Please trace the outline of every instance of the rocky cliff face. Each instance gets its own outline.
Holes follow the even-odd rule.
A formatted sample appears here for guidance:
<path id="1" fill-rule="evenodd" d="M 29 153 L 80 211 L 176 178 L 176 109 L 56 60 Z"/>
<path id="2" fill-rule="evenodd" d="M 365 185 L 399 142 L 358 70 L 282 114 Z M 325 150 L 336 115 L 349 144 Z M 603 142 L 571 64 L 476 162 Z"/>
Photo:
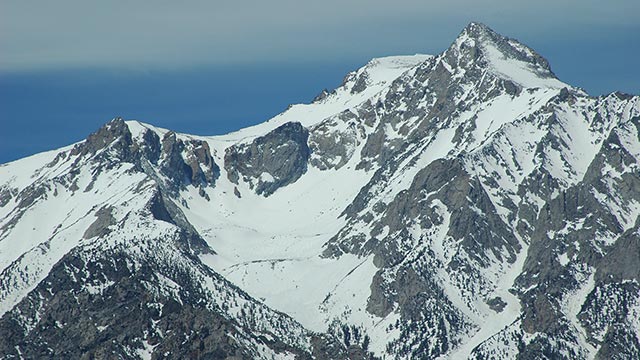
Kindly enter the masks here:
<path id="1" fill-rule="evenodd" d="M 225 165 L 229 181 L 237 184 L 240 177 L 254 189 L 256 193 L 268 196 L 280 188 L 296 181 L 306 172 L 310 153 L 308 145 L 308 130 L 299 123 L 289 122 L 271 131 L 264 136 L 256 138 L 249 144 L 239 144 L 227 148 L 225 156 Z"/>
<path id="2" fill-rule="evenodd" d="M 261 125 L 220 137 L 189 136 L 118 118 L 76 145 L 0 167 L 0 333 L 0 352 L 11 356 L 139 357 L 358 359 L 362 358 L 577 359 L 637 358 L 640 353 L 640 170 L 640 97 L 616 93 L 595 98 L 558 80 L 544 58 L 516 40 L 503 37 L 482 24 L 471 23 L 442 55 L 379 58 L 347 76 L 339 89 L 324 92 L 309 105 L 296 105 Z"/>

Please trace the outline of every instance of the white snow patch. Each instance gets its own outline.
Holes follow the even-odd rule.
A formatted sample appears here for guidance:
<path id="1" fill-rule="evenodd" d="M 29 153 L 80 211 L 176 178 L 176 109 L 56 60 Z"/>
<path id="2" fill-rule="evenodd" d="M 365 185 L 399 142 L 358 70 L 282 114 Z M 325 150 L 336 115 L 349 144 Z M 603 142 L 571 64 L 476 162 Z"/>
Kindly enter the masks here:
<path id="1" fill-rule="evenodd" d="M 558 89 L 570 86 L 553 77 L 548 73 L 544 75 L 538 75 L 538 73 L 542 74 L 546 71 L 536 67 L 532 64 L 512 58 L 506 58 L 503 53 L 492 44 L 488 43 L 483 43 L 483 49 L 492 66 L 492 70 L 501 76 L 511 80 L 520 85 L 526 88 L 556 88 Z"/>
<path id="2" fill-rule="evenodd" d="M 564 266 L 568 265 L 569 261 L 570 261 L 568 257 L 567 253 L 563 253 L 558 256 L 558 260 L 561 265 Z"/>
<path id="3" fill-rule="evenodd" d="M 146 339 L 142 341 L 143 348 L 137 349 L 136 350 L 136 354 L 143 360 L 151 360 L 155 346 L 152 346 Z"/>
<path id="4" fill-rule="evenodd" d="M 263 182 L 274 182 L 275 180 L 275 179 L 270 173 L 264 172 L 259 176 L 259 179 Z"/>

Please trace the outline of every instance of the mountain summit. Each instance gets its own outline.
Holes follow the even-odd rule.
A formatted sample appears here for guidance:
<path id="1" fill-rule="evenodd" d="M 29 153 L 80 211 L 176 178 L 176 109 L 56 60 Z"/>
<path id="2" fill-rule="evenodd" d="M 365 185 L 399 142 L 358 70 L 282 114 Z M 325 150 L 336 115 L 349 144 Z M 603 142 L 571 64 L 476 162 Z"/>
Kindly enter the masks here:
<path id="1" fill-rule="evenodd" d="M 471 23 L 442 54 L 381 57 L 348 74 L 340 87 L 324 92 L 311 103 L 295 105 L 266 122 L 222 136 L 195 136 L 116 118 L 79 143 L 0 166 L 0 355 L 4 358 L 96 358 L 329 359 L 532 359 L 628 359 L 640 356 L 640 97 L 620 94 L 593 97 L 557 79 L 546 60 L 526 46 L 498 34 L 482 24 Z"/>
<path id="2" fill-rule="evenodd" d="M 478 23 L 470 23 L 460 34 L 444 54 L 450 66 L 460 66 L 466 69 L 477 67 L 489 70 L 494 74 L 513 81 L 522 87 L 566 87 L 566 85 L 557 80 L 547 61 L 533 50 L 517 41 L 500 35 L 485 25 Z"/>

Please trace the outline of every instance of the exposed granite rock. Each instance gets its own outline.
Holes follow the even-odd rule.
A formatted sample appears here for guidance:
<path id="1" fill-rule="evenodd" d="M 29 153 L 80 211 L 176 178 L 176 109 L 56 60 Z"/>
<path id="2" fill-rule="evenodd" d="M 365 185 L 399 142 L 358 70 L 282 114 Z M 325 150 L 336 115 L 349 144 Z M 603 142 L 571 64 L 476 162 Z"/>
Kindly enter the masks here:
<path id="1" fill-rule="evenodd" d="M 225 156 L 225 167 L 227 171 L 229 180 L 237 184 L 241 175 L 243 180 L 255 188 L 256 193 L 266 196 L 270 195 L 278 189 L 294 182 L 306 172 L 310 153 L 307 143 L 310 132 L 299 123 L 289 122 L 275 129 L 266 135 L 257 138 L 249 144 L 243 144 L 235 145 L 227 149 Z"/>
<path id="2" fill-rule="evenodd" d="M 531 242 L 522 273 L 516 281 L 520 289 L 533 289 L 520 295 L 523 305 L 523 328 L 529 332 L 557 333 L 563 317 L 559 302 L 565 292 L 578 286 L 587 266 L 592 268 L 596 284 L 607 283 L 619 288 L 626 281 L 640 281 L 640 238 L 638 218 L 627 224 L 621 221 L 622 217 L 611 210 L 616 206 L 624 208 L 640 202 L 640 179 L 637 168 L 637 161 L 629 152 L 619 138 L 619 132 L 629 131 L 637 137 L 638 131 L 635 125 L 622 124 L 614 128 L 604 142 L 586 172 L 581 182 L 561 192 L 542 207 L 534 224 L 535 231 L 531 234 Z M 559 186 L 556 182 L 540 193 L 549 194 Z M 624 307 L 616 306 L 622 317 L 627 316 L 628 312 Z M 559 261 L 561 255 L 572 261 L 564 264 Z M 614 169 L 615 174 L 606 169 Z"/>
<path id="3" fill-rule="evenodd" d="M 361 92 L 365 90 L 369 84 L 369 77 L 367 72 L 364 72 L 355 78 L 355 82 L 351 89 L 351 94 L 356 94 Z"/>
<path id="4" fill-rule="evenodd" d="M 7 203 L 11 200 L 19 202 L 15 211 L 7 215 L 7 220 L 0 228 L 0 237 L 6 233 L 7 233 L 16 226 L 22 217 L 30 208 L 35 203 L 48 197 L 48 192 L 50 189 L 50 185 L 37 182 L 35 182 L 20 191 L 9 189 L 4 192 L 7 196 Z"/>
<path id="5" fill-rule="evenodd" d="M 435 358 L 446 353 L 457 345 L 461 338 L 460 334 L 464 333 L 469 330 L 471 326 L 466 318 L 449 301 L 441 288 L 434 280 L 429 270 L 417 263 L 398 268 L 397 277 L 387 284 L 388 288 L 386 298 L 392 295 L 397 305 L 397 310 L 400 314 L 400 321 L 387 330 L 399 329 L 400 333 L 399 337 L 388 345 L 387 350 L 395 356 L 401 358 Z M 367 309 L 372 309 L 371 299 Z M 417 338 L 415 334 L 422 334 Z"/>
<path id="6" fill-rule="evenodd" d="M 336 118 L 327 120 L 312 129 L 309 139 L 309 145 L 311 153 L 310 164 L 322 170 L 333 169 L 339 169 L 343 166 L 350 160 L 361 141 L 364 137 L 364 127 L 355 121 L 350 121 L 356 116 L 348 110 L 345 113 L 341 114 Z M 338 124 L 347 128 L 344 130 L 340 129 L 336 130 Z"/>
<path id="7" fill-rule="evenodd" d="M 329 90 L 325 88 L 317 95 L 313 98 L 312 103 L 317 103 L 322 101 L 332 94 Z"/>
<path id="8" fill-rule="evenodd" d="M 95 237 L 99 237 L 107 235 L 111 231 L 109 228 L 110 226 L 115 225 L 116 221 L 112 214 L 112 209 L 109 207 L 104 207 L 96 212 L 96 219 L 87 229 L 83 235 L 83 239 L 89 239 Z"/>
<path id="9" fill-rule="evenodd" d="M 75 164 L 80 164 L 86 157 L 95 157 L 92 161 L 100 164 L 99 166 L 107 169 L 123 162 L 135 164 L 135 170 L 144 172 L 156 179 L 159 174 L 165 176 L 168 182 L 159 181 L 164 184 L 174 193 L 186 186 L 192 185 L 200 188 L 214 185 L 220 173 L 219 168 L 213 159 L 207 141 L 180 138 L 173 132 L 167 132 L 161 140 L 157 133 L 149 129 L 144 129 L 141 138 L 134 140 L 128 127 L 122 118 L 116 118 L 89 136 L 86 141 L 76 145 L 69 154 L 76 157 Z M 92 175 L 97 176 L 98 170 Z"/>
<path id="10" fill-rule="evenodd" d="M 595 359 L 600 360 L 617 360 L 636 359 L 640 358 L 640 342 L 637 334 L 630 330 L 628 325 L 623 324 L 615 324 L 609 328 L 605 336 L 602 344 L 596 355 Z"/>
<path id="11" fill-rule="evenodd" d="M 168 198 L 162 194 L 161 190 L 158 190 L 147 206 L 151 214 L 154 219 L 164 221 L 173 224 L 180 228 L 180 236 L 177 244 L 183 247 L 185 251 L 192 252 L 197 254 L 204 253 L 215 253 L 192 225 L 188 221 L 182 211 Z"/>
<path id="12" fill-rule="evenodd" d="M 220 173 L 219 168 L 213 159 L 207 142 L 199 140 L 186 140 L 178 139 L 175 133 L 169 132 L 164 135 L 161 142 L 162 144 L 161 151 L 160 172 L 173 180 L 176 187 L 182 187 L 188 185 L 193 185 L 197 187 L 213 186 Z M 182 155 L 186 152 L 186 158 Z"/>
<path id="13" fill-rule="evenodd" d="M 615 283 L 617 282 L 600 282 L 595 284 L 594 288 L 587 296 L 578 315 L 579 322 L 587 331 L 590 342 L 597 344 L 605 342 L 607 337 L 609 342 L 613 342 L 612 336 L 620 331 L 613 328 L 620 327 L 634 328 L 631 324 L 637 320 L 637 310 L 633 312 L 633 307 L 637 307 L 640 302 L 640 287 L 637 283 L 631 282 Z"/>
<path id="14" fill-rule="evenodd" d="M 142 134 L 141 141 L 138 146 L 140 151 L 145 159 L 148 159 L 149 162 L 153 164 L 157 164 L 159 160 L 162 153 L 161 141 L 159 136 L 155 131 L 147 130 Z"/>
<path id="15" fill-rule="evenodd" d="M 128 127 L 122 118 L 118 117 L 112 120 L 95 132 L 90 135 L 85 141 L 77 145 L 71 150 L 70 155 L 74 156 L 78 155 L 83 156 L 89 154 L 95 154 L 105 149 L 110 148 L 119 156 L 123 159 L 131 159 L 132 154 L 131 149 L 133 142 L 131 133 Z"/>
<path id="16" fill-rule="evenodd" d="M 633 228 L 624 233 L 611 247 L 607 253 L 600 259 L 595 276 L 597 281 L 608 282 L 614 282 L 635 281 L 640 283 L 640 235 L 638 231 L 640 224 L 636 223 Z"/>
<path id="17" fill-rule="evenodd" d="M 502 312 L 507 304 L 500 297 L 495 297 L 490 299 L 486 302 L 489 307 L 494 311 L 500 313 L 498 312 Z"/>
<path id="18" fill-rule="evenodd" d="M 18 194 L 18 190 L 16 189 L 11 188 L 5 185 L 1 186 L 0 187 L 0 207 L 4 207 L 5 206 Z"/>

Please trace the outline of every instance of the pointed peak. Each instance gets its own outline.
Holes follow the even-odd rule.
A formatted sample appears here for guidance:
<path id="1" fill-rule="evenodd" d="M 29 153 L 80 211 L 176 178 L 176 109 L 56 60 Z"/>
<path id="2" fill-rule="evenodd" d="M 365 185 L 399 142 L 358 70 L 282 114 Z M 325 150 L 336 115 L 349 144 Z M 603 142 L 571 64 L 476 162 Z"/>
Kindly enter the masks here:
<path id="1" fill-rule="evenodd" d="M 495 74 L 503 78 L 514 81 L 524 87 L 533 87 L 548 86 L 561 88 L 567 85 L 560 82 L 552 71 L 547 60 L 527 46 L 514 39 L 503 36 L 493 30 L 484 24 L 477 22 L 470 22 L 462 31 L 444 55 L 450 66 L 456 66 L 466 68 L 477 66 L 490 69 Z"/>
<path id="2" fill-rule="evenodd" d="M 497 33 L 486 25 L 482 23 L 478 22 L 471 22 L 463 29 L 462 33 L 466 33 L 468 36 L 473 37 L 478 37 L 484 35 L 490 34 L 494 35 L 498 35 Z"/>
<path id="3" fill-rule="evenodd" d="M 511 40 L 496 32 L 486 25 L 479 22 L 472 22 L 462 29 L 462 30 L 451 46 L 456 48 L 465 47 L 472 47 L 480 44 L 491 43 L 497 43 Z"/>
<path id="4" fill-rule="evenodd" d="M 483 23 L 477 22 L 471 22 L 463 29 L 451 46 L 456 48 L 473 47 L 478 45 L 491 44 L 496 44 L 512 42 L 518 43 L 517 41 L 503 36 L 499 34 Z M 524 48 L 526 46 L 519 44 Z"/>

